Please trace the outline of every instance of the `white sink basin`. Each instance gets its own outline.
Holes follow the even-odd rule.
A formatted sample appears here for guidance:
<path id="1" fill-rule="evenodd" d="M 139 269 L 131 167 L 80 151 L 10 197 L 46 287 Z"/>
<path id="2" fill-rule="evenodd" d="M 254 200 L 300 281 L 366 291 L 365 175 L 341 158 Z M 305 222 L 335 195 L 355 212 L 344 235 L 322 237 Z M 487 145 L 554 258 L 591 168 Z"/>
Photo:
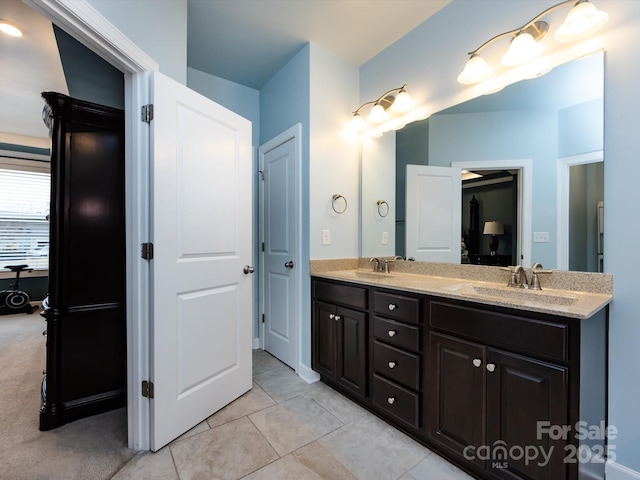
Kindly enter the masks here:
<path id="1" fill-rule="evenodd" d="M 357 270 L 354 272 L 357 278 L 358 277 L 368 279 L 376 279 L 380 280 L 390 278 L 394 275 L 385 272 L 381 272 L 365 271 Z"/>
<path id="2" fill-rule="evenodd" d="M 506 286 L 502 287 L 497 287 L 481 286 L 470 284 L 458 284 L 447 287 L 447 290 L 458 292 L 462 294 L 475 295 L 497 299 L 501 298 L 525 302 L 533 302 L 550 305 L 568 306 L 572 305 L 578 301 L 578 297 L 555 292 L 540 290 L 530 290 L 522 288 L 515 288 Z"/>

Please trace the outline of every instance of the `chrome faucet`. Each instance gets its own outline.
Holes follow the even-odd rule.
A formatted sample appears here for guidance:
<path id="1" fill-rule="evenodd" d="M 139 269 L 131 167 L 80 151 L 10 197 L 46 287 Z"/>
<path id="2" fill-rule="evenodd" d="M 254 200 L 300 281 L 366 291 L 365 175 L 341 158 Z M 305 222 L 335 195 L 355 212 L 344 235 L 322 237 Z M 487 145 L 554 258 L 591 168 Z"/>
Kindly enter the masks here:
<path id="1" fill-rule="evenodd" d="M 521 265 L 517 265 L 513 271 L 512 277 L 512 281 L 510 286 L 514 287 L 527 288 L 529 287 L 526 271 Z M 515 283 L 512 282 L 515 276 Z"/>
<path id="2" fill-rule="evenodd" d="M 381 264 L 380 259 L 376 257 L 373 257 L 369 259 L 369 262 L 374 264 L 373 267 L 373 271 L 376 272 L 383 272 Z"/>
<path id="3" fill-rule="evenodd" d="M 541 290 L 540 281 L 539 283 L 538 273 L 549 273 L 548 271 L 544 271 L 543 266 L 537 262 L 532 265 L 531 272 L 531 284 L 529 288 L 535 290 Z"/>

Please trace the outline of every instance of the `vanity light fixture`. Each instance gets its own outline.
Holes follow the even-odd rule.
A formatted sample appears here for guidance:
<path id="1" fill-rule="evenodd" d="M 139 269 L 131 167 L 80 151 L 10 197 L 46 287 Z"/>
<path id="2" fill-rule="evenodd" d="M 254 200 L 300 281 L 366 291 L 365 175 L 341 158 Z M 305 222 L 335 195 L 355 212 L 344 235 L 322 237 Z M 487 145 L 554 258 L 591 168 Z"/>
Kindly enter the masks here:
<path id="1" fill-rule="evenodd" d="M 567 0 L 545 10 L 530 21 L 519 28 L 502 33 L 491 38 L 473 51 L 469 53 L 470 57 L 465 66 L 463 71 L 458 77 L 458 82 L 462 84 L 475 84 L 486 80 L 492 74 L 492 69 L 479 54 L 483 49 L 501 38 L 511 36 L 512 40 L 507 51 L 500 60 L 502 64 L 508 66 L 515 66 L 528 62 L 541 54 L 544 48 L 540 42 L 549 31 L 549 23 L 542 20 L 546 15 L 562 7 L 573 4 L 563 23 L 555 32 L 554 39 L 559 42 L 571 42 L 585 38 L 599 30 L 608 21 L 608 14 L 599 10 L 587 0 Z"/>
<path id="2" fill-rule="evenodd" d="M 406 83 L 401 87 L 393 89 L 386 92 L 376 100 L 367 102 L 361 105 L 357 110 L 353 112 L 353 117 L 350 125 L 352 130 L 358 132 L 362 132 L 368 128 L 382 124 L 387 121 L 391 122 L 399 116 L 403 115 L 410 111 L 414 108 L 415 103 L 406 90 Z M 361 114 L 367 107 L 371 107 L 365 121 Z M 405 125 L 398 124 L 396 128 L 400 128 Z"/>
<path id="3" fill-rule="evenodd" d="M 4 19 L 0 19 L 0 30 L 6 34 L 15 37 L 22 37 L 23 33 L 20 27 L 16 24 Z"/>

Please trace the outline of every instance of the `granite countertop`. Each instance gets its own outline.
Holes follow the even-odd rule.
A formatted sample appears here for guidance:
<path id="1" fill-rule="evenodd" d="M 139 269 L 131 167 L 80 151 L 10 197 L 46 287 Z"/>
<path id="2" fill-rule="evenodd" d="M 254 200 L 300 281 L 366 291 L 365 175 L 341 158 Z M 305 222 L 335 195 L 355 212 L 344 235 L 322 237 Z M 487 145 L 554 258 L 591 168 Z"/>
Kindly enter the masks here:
<path id="1" fill-rule="evenodd" d="M 387 288 L 391 289 L 475 302 L 490 305 L 581 319 L 587 319 L 610 303 L 613 297 L 606 281 L 601 285 L 592 285 L 608 278 L 593 277 L 592 282 L 581 290 L 550 288 L 535 290 L 508 287 L 506 282 L 497 282 L 495 271 L 469 270 L 470 274 L 463 277 L 449 276 L 453 273 L 468 273 L 459 268 L 452 270 L 445 268 L 444 272 L 447 276 L 419 273 L 410 273 L 399 271 L 388 273 L 373 272 L 371 268 L 362 268 L 361 264 L 349 266 L 357 268 L 341 268 L 337 265 L 326 264 L 327 267 L 338 266 L 336 270 L 327 270 L 323 268 L 310 268 L 313 276 Z M 490 273 L 491 281 L 481 280 L 481 273 Z M 584 274 L 578 274 L 577 279 L 585 279 Z M 575 272 L 560 272 L 559 276 Z"/>

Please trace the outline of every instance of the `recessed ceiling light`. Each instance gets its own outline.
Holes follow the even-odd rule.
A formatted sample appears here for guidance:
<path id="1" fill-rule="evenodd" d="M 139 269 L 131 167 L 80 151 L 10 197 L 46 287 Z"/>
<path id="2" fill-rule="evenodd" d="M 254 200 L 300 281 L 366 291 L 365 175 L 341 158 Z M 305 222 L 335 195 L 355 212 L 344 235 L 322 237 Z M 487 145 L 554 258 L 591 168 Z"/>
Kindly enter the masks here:
<path id="1" fill-rule="evenodd" d="M 20 28 L 15 24 L 4 19 L 0 19 L 0 31 L 1 31 L 11 36 L 17 37 L 21 37 L 23 34 Z"/>

